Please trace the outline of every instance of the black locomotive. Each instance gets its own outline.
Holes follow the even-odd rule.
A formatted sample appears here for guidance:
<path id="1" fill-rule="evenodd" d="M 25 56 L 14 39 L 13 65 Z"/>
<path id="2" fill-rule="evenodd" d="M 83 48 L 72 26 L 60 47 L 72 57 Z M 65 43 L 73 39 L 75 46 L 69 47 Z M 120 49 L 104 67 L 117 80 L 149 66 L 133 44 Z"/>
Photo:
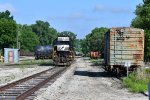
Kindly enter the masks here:
<path id="1" fill-rule="evenodd" d="M 74 50 L 72 44 L 72 42 L 69 37 L 60 37 L 60 36 L 56 38 L 53 42 L 53 47 L 52 58 L 54 65 L 70 65 L 74 59 L 75 55 Z"/>

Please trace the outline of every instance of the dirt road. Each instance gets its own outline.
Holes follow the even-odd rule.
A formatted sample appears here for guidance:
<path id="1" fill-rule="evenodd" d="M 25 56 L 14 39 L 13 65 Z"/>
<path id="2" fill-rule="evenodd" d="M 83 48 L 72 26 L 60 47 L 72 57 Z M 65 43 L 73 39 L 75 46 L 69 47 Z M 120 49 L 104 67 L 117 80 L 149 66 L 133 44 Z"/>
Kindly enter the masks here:
<path id="1" fill-rule="evenodd" d="M 92 62 L 91 64 L 88 60 L 84 60 L 83 58 L 78 58 L 74 64 L 72 65 L 71 69 L 66 72 L 66 73 L 50 86 L 48 88 L 44 90 L 42 94 L 38 95 L 36 99 L 34 100 L 148 100 L 148 97 L 147 97 L 142 94 L 134 94 L 128 91 L 127 89 L 123 88 L 122 88 L 120 80 L 117 79 L 107 72 L 105 72 L 103 68 L 99 66 L 92 66 Z"/>

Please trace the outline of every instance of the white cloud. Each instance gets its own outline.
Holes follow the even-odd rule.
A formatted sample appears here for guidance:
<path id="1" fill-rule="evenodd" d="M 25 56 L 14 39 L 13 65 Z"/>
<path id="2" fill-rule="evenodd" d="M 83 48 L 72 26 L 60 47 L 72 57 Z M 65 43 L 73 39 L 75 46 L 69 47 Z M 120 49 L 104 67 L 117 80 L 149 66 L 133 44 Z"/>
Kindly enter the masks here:
<path id="1" fill-rule="evenodd" d="M 11 4 L 8 3 L 4 3 L 6 4 L 0 4 L 0 11 L 4 11 L 8 10 L 12 13 L 17 11 L 16 10 Z"/>
<path id="2" fill-rule="evenodd" d="M 103 12 L 116 13 L 132 13 L 132 9 L 123 7 L 109 7 L 111 6 L 107 7 L 109 6 L 96 5 L 94 8 L 94 11 L 97 12 Z"/>
<path id="3" fill-rule="evenodd" d="M 73 14 L 66 16 L 56 16 L 50 17 L 50 19 L 57 20 L 78 20 L 83 18 L 83 15 L 80 13 L 73 13 Z"/>

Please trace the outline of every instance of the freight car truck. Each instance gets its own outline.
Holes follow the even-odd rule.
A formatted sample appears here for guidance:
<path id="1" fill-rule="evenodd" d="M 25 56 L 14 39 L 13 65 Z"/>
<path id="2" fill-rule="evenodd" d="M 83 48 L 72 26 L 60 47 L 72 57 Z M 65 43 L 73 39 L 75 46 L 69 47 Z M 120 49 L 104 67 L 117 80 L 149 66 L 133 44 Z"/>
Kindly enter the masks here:
<path id="1" fill-rule="evenodd" d="M 130 63 L 130 65 L 129 70 L 132 71 L 138 68 L 143 66 L 144 54 L 144 30 L 135 28 L 126 28 L 122 27 L 124 28 L 111 28 L 105 35 L 105 40 L 104 57 L 105 66 L 106 70 L 107 70 L 111 71 L 117 74 L 122 73 L 120 72 L 124 71 L 124 73 L 127 68 L 126 67 L 126 63 Z"/>

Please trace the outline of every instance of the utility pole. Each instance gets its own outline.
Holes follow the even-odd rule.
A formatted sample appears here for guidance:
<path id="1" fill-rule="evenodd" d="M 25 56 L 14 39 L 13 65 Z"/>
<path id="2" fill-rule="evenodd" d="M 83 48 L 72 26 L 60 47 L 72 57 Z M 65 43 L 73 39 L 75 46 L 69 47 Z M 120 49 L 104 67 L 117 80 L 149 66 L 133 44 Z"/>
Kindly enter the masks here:
<path id="1" fill-rule="evenodd" d="M 17 47 L 18 49 L 18 38 L 19 26 L 17 28 L 17 34 L 16 38 L 17 40 L 16 39 Z"/>
<path id="2" fill-rule="evenodd" d="M 16 35 L 17 41 L 16 40 L 17 43 L 17 49 L 20 49 L 19 36 L 20 32 L 19 29 L 19 25 L 17 28 L 17 37 Z"/>

